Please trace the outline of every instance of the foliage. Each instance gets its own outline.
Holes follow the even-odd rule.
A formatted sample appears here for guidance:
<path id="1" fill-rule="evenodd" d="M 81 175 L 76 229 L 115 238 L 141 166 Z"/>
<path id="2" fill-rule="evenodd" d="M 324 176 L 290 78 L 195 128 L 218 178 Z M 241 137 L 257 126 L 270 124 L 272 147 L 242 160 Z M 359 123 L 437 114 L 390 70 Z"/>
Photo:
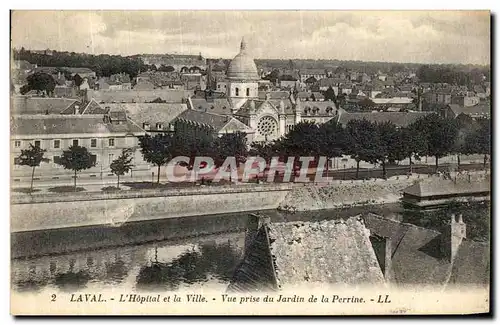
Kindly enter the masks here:
<path id="1" fill-rule="evenodd" d="M 108 77 L 114 74 L 123 72 L 128 74 L 132 77 L 136 77 L 139 71 L 146 71 L 145 66 L 140 58 L 136 56 L 122 57 L 124 56 L 103 54 L 97 55 L 82 53 L 53 51 L 52 55 L 34 53 L 28 50 L 21 49 L 20 51 L 14 50 L 13 56 L 15 60 L 25 60 L 31 63 L 39 66 L 62 67 L 81 67 L 88 68 L 96 72 L 98 77 Z"/>
<path id="2" fill-rule="evenodd" d="M 214 149 L 214 162 L 216 166 L 221 166 L 227 157 L 235 157 L 237 164 L 244 163 L 248 154 L 246 139 L 246 134 L 241 132 L 232 133 L 224 134 L 220 137 L 215 140 Z"/>
<path id="3" fill-rule="evenodd" d="M 421 65 L 417 71 L 417 76 L 421 82 L 438 83 L 446 83 L 454 85 L 466 85 L 477 84 L 483 81 L 483 77 L 484 75 L 488 81 L 490 78 L 490 71 L 489 67 L 479 69 L 477 68 L 467 71 L 458 67 L 434 65 L 435 66 L 427 65 Z"/>
<path id="4" fill-rule="evenodd" d="M 23 94 L 31 90 L 35 90 L 39 93 L 44 93 L 47 95 L 53 94 L 56 84 L 54 79 L 50 74 L 39 72 L 35 73 L 27 77 L 27 87 L 24 87 L 21 91 Z"/>
<path id="5" fill-rule="evenodd" d="M 383 122 L 381 123 L 375 123 L 375 129 L 376 133 L 375 138 L 373 142 L 378 147 L 373 157 L 372 163 L 381 163 L 383 170 L 383 178 L 386 178 L 386 165 L 388 162 L 392 163 L 396 161 L 398 157 L 396 149 L 400 138 L 399 132 L 396 127 L 392 122 Z"/>
<path id="6" fill-rule="evenodd" d="M 76 192 L 80 192 L 85 191 L 85 188 L 81 187 L 67 186 L 56 186 L 58 187 L 53 187 L 48 189 L 49 192 L 59 193 Z"/>
<path id="7" fill-rule="evenodd" d="M 374 109 L 375 105 L 375 104 L 371 99 L 367 98 L 362 98 L 358 103 L 359 108 L 362 110 L 370 110 Z"/>
<path id="8" fill-rule="evenodd" d="M 83 83 L 83 79 L 79 74 L 75 74 L 75 76 L 73 78 L 74 83 L 76 87 L 78 87 Z"/>
<path id="9" fill-rule="evenodd" d="M 325 98 L 325 101 L 336 101 L 336 97 L 334 89 L 330 86 L 323 94 Z"/>
<path id="10" fill-rule="evenodd" d="M 346 154 L 350 155 L 357 163 L 356 173 L 358 176 L 359 170 L 359 163 L 361 160 L 366 161 L 376 161 L 378 146 L 376 135 L 376 129 L 374 124 L 364 118 L 363 120 L 350 120 L 346 126 Z"/>
<path id="11" fill-rule="evenodd" d="M 76 191 L 77 187 L 76 186 L 77 172 L 88 169 L 95 166 L 95 160 L 89 151 L 84 147 L 76 145 L 77 146 L 69 146 L 68 150 L 64 150 L 62 155 L 59 160 L 58 164 L 62 165 L 65 169 L 69 169 L 74 171 L 74 190 Z"/>
<path id="12" fill-rule="evenodd" d="M 132 151 L 129 149 L 123 149 L 122 152 L 119 157 L 118 157 L 110 164 L 110 168 L 113 173 L 117 176 L 118 180 L 117 184 L 117 188 L 119 189 L 120 183 L 119 184 L 120 176 L 124 175 L 129 172 L 132 168 L 133 167 L 132 160 L 133 159 L 132 155 Z"/>
<path id="13" fill-rule="evenodd" d="M 491 154 L 491 120 L 487 119 L 478 119 L 477 122 L 478 127 L 473 131 L 467 134 L 465 138 L 463 147 L 464 153 L 469 154 Z"/>
<path id="14" fill-rule="evenodd" d="M 34 174 L 35 168 L 40 166 L 41 162 L 47 162 L 50 160 L 44 157 L 46 150 L 41 148 L 37 146 L 33 146 L 30 142 L 28 149 L 21 150 L 21 154 L 17 158 L 17 165 L 33 167 L 32 168 L 31 182 L 30 191 L 33 191 L 33 186 Z"/>
<path id="15" fill-rule="evenodd" d="M 155 69 L 156 70 L 162 72 L 171 72 L 175 71 L 175 68 L 171 66 L 166 66 L 162 64 L 159 68 L 156 69 L 156 66 Z"/>
<path id="16" fill-rule="evenodd" d="M 436 114 L 429 114 L 415 122 L 411 127 L 417 132 L 419 132 L 425 136 L 427 145 L 426 155 L 436 157 L 436 169 L 438 165 L 438 159 L 453 152 L 455 148 L 455 145 L 459 130 L 457 122 L 453 119 L 443 118 Z"/>
<path id="17" fill-rule="evenodd" d="M 147 134 L 144 136 L 139 137 L 139 143 L 144 160 L 157 166 L 158 171 L 157 180 L 158 184 L 160 180 L 160 167 L 168 163 L 172 159 L 174 150 L 173 141 L 173 137 L 169 134 L 165 134 L 161 133 L 154 136 Z"/>

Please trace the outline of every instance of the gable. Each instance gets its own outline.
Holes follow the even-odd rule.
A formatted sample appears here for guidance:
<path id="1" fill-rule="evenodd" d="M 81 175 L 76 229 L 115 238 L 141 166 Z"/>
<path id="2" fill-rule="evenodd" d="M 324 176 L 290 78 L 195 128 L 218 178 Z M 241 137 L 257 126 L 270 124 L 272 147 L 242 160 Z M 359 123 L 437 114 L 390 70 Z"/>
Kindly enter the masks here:
<path id="1" fill-rule="evenodd" d="M 219 133 L 232 133 L 240 131 L 238 132 L 250 133 L 254 133 L 254 131 L 249 127 L 245 124 L 238 120 L 234 118 L 231 118 L 227 124 L 222 127 L 219 131 Z"/>
<path id="2" fill-rule="evenodd" d="M 276 107 L 271 103 L 269 101 L 265 101 L 260 105 L 256 111 L 257 115 L 267 115 L 265 114 L 274 115 L 278 115 L 278 111 Z"/>

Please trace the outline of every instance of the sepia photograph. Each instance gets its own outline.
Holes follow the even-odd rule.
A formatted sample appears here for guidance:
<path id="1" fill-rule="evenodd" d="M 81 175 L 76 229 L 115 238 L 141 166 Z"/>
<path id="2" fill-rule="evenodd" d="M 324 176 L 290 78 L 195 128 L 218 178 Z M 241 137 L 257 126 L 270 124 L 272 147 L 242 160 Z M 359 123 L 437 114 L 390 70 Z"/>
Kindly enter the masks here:
<path id="1" fill-rule="evenodd" d="M 16 315 L 457 315 L 491 313 L 491 171 L 492 165 L 491 12 L 486 10 L 371 10 L 53 10 L 10 10 L 10 140 L 10 313 Z"/>

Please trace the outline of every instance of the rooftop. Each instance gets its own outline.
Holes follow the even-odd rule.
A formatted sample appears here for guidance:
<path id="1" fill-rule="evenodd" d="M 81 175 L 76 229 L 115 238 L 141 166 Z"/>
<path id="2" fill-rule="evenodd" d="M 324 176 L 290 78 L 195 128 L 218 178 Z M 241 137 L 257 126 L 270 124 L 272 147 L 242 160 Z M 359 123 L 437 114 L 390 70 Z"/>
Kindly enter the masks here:
<path id="1" fill-rule="evenodd" d="M 278 290 L 287 289 L 304 284 L 334 284 L 341 285 L 384 284 L 385 281 L 369 238 L 370 233 L 359 216 L 349 218 L 345 220 L 334 220 L 315 222 L 287 222 L 273 223 L 265 222 L 258 229 L 254 239 L 248 242 L 246 252 L 242 263 L 237 269 L 228 289 L 232 291 Z"/>

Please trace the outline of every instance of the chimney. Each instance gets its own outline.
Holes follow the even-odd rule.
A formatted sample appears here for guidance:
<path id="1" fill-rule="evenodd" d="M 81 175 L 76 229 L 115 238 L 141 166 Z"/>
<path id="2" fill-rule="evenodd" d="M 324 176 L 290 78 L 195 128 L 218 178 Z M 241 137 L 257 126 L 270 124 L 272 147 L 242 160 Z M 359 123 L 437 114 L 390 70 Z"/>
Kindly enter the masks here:
<path id="1" fill-rule="evenodd" d="M 270 223 L 270 217 L 266 216 L 263 216 L 256 214 L 251 213 L 248 217 L 245 237 L 245 241 L 244 254 L 246 254 L 253 243 L 261 227 Z"/>
<path id="2" fill-rule="evenodd" d="M 466 238 L 466 225 L 463 220 L 462 214 L 458 215 L 458 219 L 454 213 L 451 216 L 450 224 L 446 225 L 442 232 L 441 236 L 441 240 L 440 247 L 442 255 L 448 262 L 452 263 L 458 251 L 463 239 Z"/>
<path id="3" fill-rule="evenodd" d="M 392 259 L 392 242 L 390 237 L 383 237 L 375 235 L 369 237 L 380 267 L 386 281 L 389 282 L 393 280 Z"/>

